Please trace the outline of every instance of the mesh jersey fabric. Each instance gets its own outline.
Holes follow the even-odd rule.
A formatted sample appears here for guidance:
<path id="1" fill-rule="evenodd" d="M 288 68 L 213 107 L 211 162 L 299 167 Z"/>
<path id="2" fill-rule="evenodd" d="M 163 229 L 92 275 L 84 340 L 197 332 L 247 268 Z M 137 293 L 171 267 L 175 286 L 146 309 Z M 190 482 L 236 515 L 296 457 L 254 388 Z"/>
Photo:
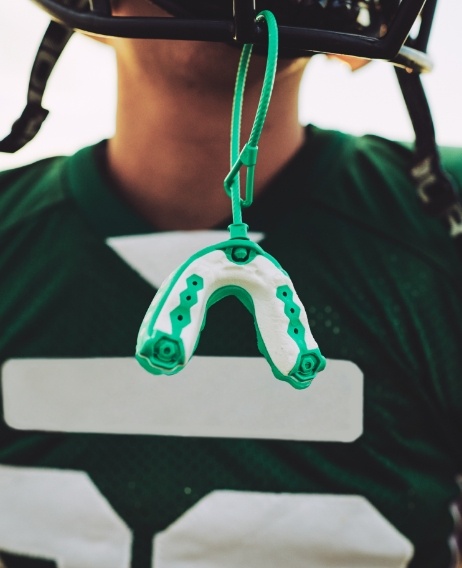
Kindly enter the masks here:
<path id="1" fill-rule="evenodd" d="M 409 567 L 447 568 L 451 559 L 448 538 L 454 526 L 448 507 L 459 494 L 455 477 L 462 469 L 462 404 L 460 339 L 462 335 L 461 265 L 443 226 L 421 213 L 407 174 L 411 153 L 398 144 L 372 136 L 358 138 L 308 126 L 305 145 L 244 215 L 251 229 L 266 234 L 261 244 L 288 271 L 306 308 L 314 335 L 326 357 L 353 361 L 364 372 L 364 433 L 353 443 L 62 433 L 16 430 L 0 422 L 0 465 L 85 471 L 104 498 L 130 528 L 133 537 L 131 567 L 151 567 L 153 535 L 164 529 L 215 489 L 270 493 L 363 495 L 415 548 Z M 116 196 L 95 158 L 102 146 L 83 149 L 74 156 L 49 159 L 0 174 L 0 361 L 33 357 L 64 358 L 132 356 L 138 328 L 155 290 L 105 244 L 108 236 L 148 233 L 153 230 Z M 259 357 L 252 319 L 236 300 L 228 297 L 211 308 L 197 351 L 198 355 Z M 443 162 L 455 178 L 462 182 L 460 150 L 443 150 Z M 11 566 L 38 566 L 6 549 L 4 558 L 13 558 Z"/>

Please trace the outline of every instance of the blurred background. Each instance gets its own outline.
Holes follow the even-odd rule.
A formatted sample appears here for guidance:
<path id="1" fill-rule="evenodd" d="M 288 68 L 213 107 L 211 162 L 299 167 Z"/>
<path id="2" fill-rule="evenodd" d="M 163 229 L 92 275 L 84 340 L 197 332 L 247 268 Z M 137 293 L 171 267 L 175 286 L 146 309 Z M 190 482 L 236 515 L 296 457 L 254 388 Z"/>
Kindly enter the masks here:
<path id="1" fill-rule="evenodd" d="M 12 155 L 0 154 L 0 170 L 23 164 L 51 155 L 72 153 L 81 147 L 110 136 L 114 128 L 115 100 L 115 60 L 110 48 L 76 34 L 71 40 L 50 79 L 44 100 L 44 107 L 50 110 L 50 115 L 36 138 L 22 150 Z M 390 64 L 375 62 L 354 73 L 344 64 L 317 55 L 310 64 L 304 77 L 301 93 L 300 118 L 302 123 L 311 122 L 325 128 L 334 128 L 358 134 L 373 133 L 397 140 L 413 140 L 413 132 Z M 462 0 L 439 0 L 429 50 L 435 64 L 435 70 L 424 79 L 435 122 L 439 144 L 462 146 L 462 114 L 460 101 L 462 90 L 462 42 L 459 38 L 462 19 Z M 30 0 L 0 0 L 0 137 L 5 136 L 24 107 L 30 68 L 43 33 L 48 23 L 47 17 Z"/>

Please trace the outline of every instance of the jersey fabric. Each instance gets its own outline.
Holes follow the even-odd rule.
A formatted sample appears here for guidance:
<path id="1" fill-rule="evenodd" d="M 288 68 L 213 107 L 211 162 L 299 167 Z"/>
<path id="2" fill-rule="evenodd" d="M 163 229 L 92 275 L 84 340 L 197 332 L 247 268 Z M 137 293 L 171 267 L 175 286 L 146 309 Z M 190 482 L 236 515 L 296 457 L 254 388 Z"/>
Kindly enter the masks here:
<path id="1" fill-rule="evenodd" d="M 363 433 L 351 443 L 330 442 L 39 431 L 14 429 L 3 420 L 0 424 L 0 485 L 7 480 L 21 493 L 22 473 L 83 472 L 103 508 L 121 520 L 129 539 L 128 550 L 106 562 L 98 545 L 98 531 L 88 538 L 94 540 L 93 567 L 258 566 L 258 562 L 203 563 L 196 540 L 191 546 L 198 556 L 169 562 L 168 540 L 153 540 L 168 529 L 192 511 L 191 530 L 200 530 L 201 503 L 216 503 L 219 496 L 276 498 L 361 496 L 409 546 L 410 553 L 393 561 L 375 562 L 374 548 L 387 548 L 387 541 L 365 542 L 363 566 L 398 566 L 448 568 L 451 556 L 448 540 L 454 528 L 449 506 L 459 495 L 455 476 L 462 471 L 462 307 L 461 296 L 462 266 L 444 227 L 421 211 L 408 176 L 411 154 L 403 146 L 374 136 L 356 137 L 308 126 L 305 145 L 243 215 L 251 230 L 264 233 L 260 245 L 278 260 L 291 277 L 308 314 L 311 330 L 327 359 L 349 360 L 364 374 Z M 125 204 L 101 164 L 104 143 L 70 156 L 49 159 L 0 174 L 0 361 L 34 358 L 57 359 L 131 357 L 141 322 L 155 292 L 153 286 L 108 246 L 107 238 L 150 233 L 154 230 Z M 226 298 L 211 308 L 196 354 L 205 357 L 259 357 L 253 322 L 245 308 L 234 298 Z M 8 528 L 8 513 L 0 516 L 0 557 L 7 568 L 59 565 L 59 555 L 42 534 L 35 545 L 26 521 Z M 350 566 L 348 556 L 354 546 L 356 518 L 346 512 L 341 533 L 327 535 L 334 548 L 336 539 L 351 536 L 351 546 L 345 546 L 345 563 L 329 563 L 329 550 L 322 551 L 326 558 L 315 563 L 315 548 L 267 566 Z M 461 151 L 443 150 L 443 163 L 455 178 L 462 182 Z M 46 525 L 46 499 L 59 499 L 59 474 L 42 491 L 43 520 L 36 526 Z M 236 531 L 243 519 L 236 499 L 222 505 Z M 257 530 L 234 548 L 262 542 Z M 206 527 L 208 538 L 219 538 L 220 522 Z M 15 499 L 9 496 L 9 516 L 14 519 Z M 72 533 L 57 547 L 72 547 Z M 72 480 L 74 499 L 80 485 Z M 187 542 L 189 531 L 185 532 L 177 542 Z M 210 405 L 215 396 L 211 376 Z M 333 507 L 332 526 L 339 522 Z M 291 536 L 281 521 L 281 533 Z M 152 380 L 180 380 L 180 376 Z"/>

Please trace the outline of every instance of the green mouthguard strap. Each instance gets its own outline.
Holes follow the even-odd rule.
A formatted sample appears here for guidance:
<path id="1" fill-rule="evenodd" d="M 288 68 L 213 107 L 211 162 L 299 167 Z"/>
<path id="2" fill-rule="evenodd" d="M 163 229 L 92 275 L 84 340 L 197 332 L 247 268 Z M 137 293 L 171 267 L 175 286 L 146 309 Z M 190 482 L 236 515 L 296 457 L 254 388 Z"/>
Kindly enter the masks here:
<path id="1" fill-rule="evenodd" d="M 249 140 L 240 151 L 240 137 L 244 91 L 253 44 L 245 44 L 242 51 L 237 74 L 232 111 L 231 130 L 230 165 L 231 169 L 224 181 L 224 190 L 231 199 L 233 223 L 229 228 L 231 233 L 231 238 L 240 238 L 245 237 L 247 228 L 242 221 L 242 212 L 241 208 L 250 206 L 253 200 L 255 168 L 258 152 L 258 144 L 267 113 L 275 79 L 278 54 L 278 29 L 276 20 L 272 12 L 265 10 L 258 14 L 257 20 L 266 20 L 268 32 L 268 52 L 265 72 L 261 94 Z M 239 171 L 245 165 L 247 169 L 244 200 L 241 196 Z"/>
<path id="2" fill-rule="evenodd" d="M 242 207 L 249 207 L 253 200 L 254 175 L 260 137 L 267 113 L 276 73 L 278 42 L 278 30 L 276 20 L 271 12 L 263 11 L 256 18 L 267 22 L 268 34 L 268 54 L 262 90 L 249 140 L 240 151 L 240 134 L 242 118 L 243 96 L 252 48 L 251 44 L 244 45 L 238 69 L 232 112 L 231 129 L 230 171 L 224 181 L 224 188 L 231 200 L 233 223 L 229 226 L 230 239 L 203 249 L 194 254 L 166 279 L 156 294 L 141 325 L 137 341 L 136 356 L 140 364 L 152 374 L 174 375 L 184 368 L 195 352 L 209 307 L 226 296 L 235 295 L 254 316 L 258 348 L 267 360 L 275 376 L 298 389 L 307 388 L 316 374 L 324 369 L 326 362 L 310 330 L 306 312 L 288 275 L 276 260 L 248 238 L 246 224 L 242 222 Z M 247 167 L 245 198 L 241 197 L 239 176 L 242 165 Z"/>

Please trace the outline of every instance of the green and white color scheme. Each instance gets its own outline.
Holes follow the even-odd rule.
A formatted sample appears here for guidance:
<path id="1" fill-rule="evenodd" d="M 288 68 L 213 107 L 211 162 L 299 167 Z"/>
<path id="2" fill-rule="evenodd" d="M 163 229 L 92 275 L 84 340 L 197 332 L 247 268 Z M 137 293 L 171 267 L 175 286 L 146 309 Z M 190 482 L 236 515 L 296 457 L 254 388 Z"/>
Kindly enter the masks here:
<path id="1" fill-rule="evenodd" d="M 459 492 L 454 475 L 462 470 L 461 299 L 462 268 L 444 228 L 421 213 L 406 172 L 412 155 L 402 146 L 374 137 L 357 138 L 307 127 L 305 146 L 246 212 L 250 240 L 275 257 L 289 274 L 309 317 L 310 327 L 327 360 L 327 367 L 308 389 L 299 391 L 272 377 L 271 369 L 258 349 L 252 315 L 231 295 L 211 306 L 193 359 L 176 377 L 152 377 L 133 358 L 136 336 L 148 305 L 166 277 L 196 252 L 226 240 L 231 218 L 209 231 L 158 233 L 119 200 L 104 169 L 104 144 L 82 150 L 72 157 L 51 159 L 0 174 L 0 354 L 2 363 L 0 437 L 0 556 L 6 567 L 177 568 L 193 567 L 314 568 L 448 568 L 451 554 L 448 539 L 454 525 L 448 508 Z M 443 150 L 445 167 L 462 182 L 461 150 Z"/>
<path id="2" fill-rule="evenodd" d="M 144 319 L 138 337 L 137 358 L 143 367 L 155 374 L 173 374 L 181 370 L 191 358 L 199 339 L 200 332 L 204 325 L 206 310 L 216 302 L 229 295 L 238 297 L 255 318 L 259 349 L 269 362 L 275 376 L 288 382 L 297 388 L 306 388 L 317 373 L 325 367 L 325 361 L 310 331 L 306 313 L 287 274 L 276 261 L 259 246 L 248 239 L 235 238 L 225 241 L 196 253 L 164 282 L 159 290 Z"/>
<path id="3" fill-rule="evenodd" d="M 266 69 L 259 103 L 249 140 L 240 151 L 239 145 L 244 87 L 253 44 L 244 45 L 238 68 L 231 123 L 230 171 L 224 181 L 225 190 L 231 199 L 233 222 L 229 227 L 230 239 L 196 253 L 170 276 L 160 288 L 143 321 L 138 336 L 136 356 L 142 366 L 154 374 L 172 375 L 183 369 L 194 353 L 201 331 L 205 324 L 206 310 L 216 302 L 230 295 L 236 296 L 254 316 L 259 350 L 266 357 L 276 377 L 285 380 L 298 389 L 306 388 L 319 371 L 323 370 L 326 363 L 310 331 L 306 313 L 287 274 L 277 261 L 247 237 L 248 226 L 242 222 L 242 206 L 249 207 L 253 200 L 254 173 L 258 152 L 258 143 L 268 109 L 276 71 L 278 48 L 278 28 L 273 13 L 264 10 L 256 18 L 266 20 L 269 38 Z M 247 166 L 245 198 L 241 197 L 239 172 L 242 166 Z"/>

